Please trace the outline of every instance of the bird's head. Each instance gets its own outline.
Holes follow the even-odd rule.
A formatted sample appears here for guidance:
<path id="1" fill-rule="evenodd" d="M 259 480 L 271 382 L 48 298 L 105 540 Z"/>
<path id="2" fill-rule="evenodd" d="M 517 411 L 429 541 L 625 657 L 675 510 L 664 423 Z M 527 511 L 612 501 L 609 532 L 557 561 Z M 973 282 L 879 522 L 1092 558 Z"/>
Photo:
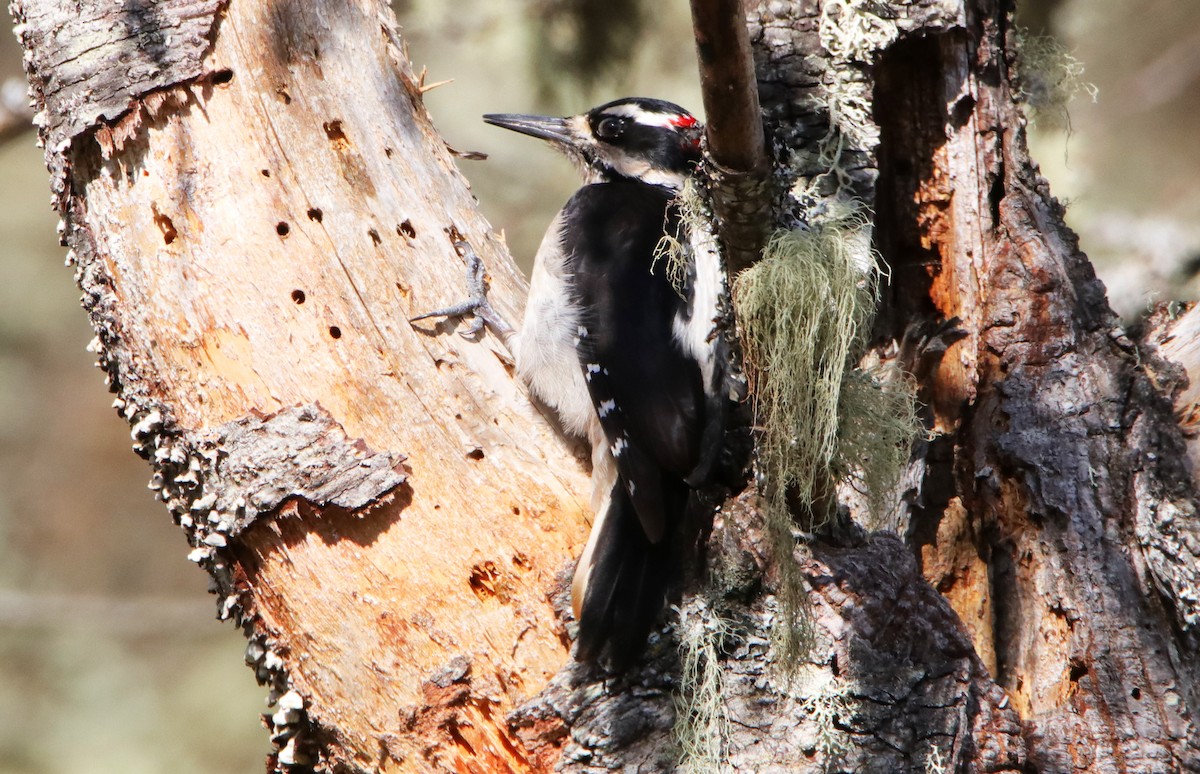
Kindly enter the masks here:
<path id="1" fill-rule="evenodd" d="M 581 114 L 564 118 L 515 114 L 488 114 L 483 117 L 488 123 L 550 141 L 578 164 L 589 183 L 626 178 L 675 189 L 682 188 L 683 182 L 700 158 L 700 141 L 704 127 L 681 106 L 661 100 L 644 98 L 625 98 L 605 104 Z"/>

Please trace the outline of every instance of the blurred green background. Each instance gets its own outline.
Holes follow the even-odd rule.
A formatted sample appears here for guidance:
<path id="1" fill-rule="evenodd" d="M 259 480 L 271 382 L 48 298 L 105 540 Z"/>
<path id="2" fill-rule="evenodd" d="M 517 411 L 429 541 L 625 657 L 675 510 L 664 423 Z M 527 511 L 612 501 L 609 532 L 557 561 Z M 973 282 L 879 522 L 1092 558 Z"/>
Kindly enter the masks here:
<path id="1" fill-rule="evenodd" d="M 29 132 L 0 146 L 0 494 L 0 774 L 121 772 L 259 772 L 269 744 L 257 721 L 265 696 L 242 661 L 243 639 L 231 625 L 217 623 L 203 573 L 187 562 L 185 538 L 145 487 L 150 469 L 130 452 L 127 425 L 110 409 L 111 398 L 85 347 L 92 336 L 57 240 L 41 153 Z M 1190 0 L 1040 0 L 1021 9 L 1025 25 L 1054 34 L 1087 68 L 1083 78 L 1100 89 L 1095 104 L 1084 94 L 1063 111 L 1052 108 L 1040 113 L 1032 136 L 1033 152 L 1060 198 L 1071 200 L 1070 217 L 1123 314 L 1134 317 L 1151 301 L 1191 296 L 1200 250 L 1200 150 L 1193 127 L 1200 107 L 1200 4 Z M 505 231 L 514 254 L 527 267 L 546 223 L 576 184 L 570 167 L 534 141 L 488 127 L 478 119 L 485 112 L 570 113 L 622 95 L 658 96 L 700 110 L 687 4 L 631 0 L 468 0 L 456 3 L 410 0 L 396 7 L 415 67 L 428 67 L 427 81 L 456 80 L 425 95 L 427 104 L 448 142 L 457 149 L 485 151 L 492 159 L 461 164 L 494 227 Z M 19 50 L 11 35 L 0 36 L 0 80 L 21 75 Z"/>

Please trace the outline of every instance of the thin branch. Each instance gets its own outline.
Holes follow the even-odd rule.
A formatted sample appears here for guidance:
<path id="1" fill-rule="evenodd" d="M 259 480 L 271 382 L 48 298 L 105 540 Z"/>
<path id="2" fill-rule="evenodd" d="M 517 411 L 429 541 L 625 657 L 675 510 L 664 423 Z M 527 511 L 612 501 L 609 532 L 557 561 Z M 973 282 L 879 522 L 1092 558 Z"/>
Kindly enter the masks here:
<path id="1" fill-rule="evenodd" d="M 720 240 L 724 249 L 729 272 L 733 274 L 752 265 L 761 253 L 770 220 L 770 200 L 766 183 L 769 170 L 753 60 L 742 0 L 692 0 L 691 5 L 704 105 L 707 117 L 707 148 L 714 173 L 712 193 Z"/>

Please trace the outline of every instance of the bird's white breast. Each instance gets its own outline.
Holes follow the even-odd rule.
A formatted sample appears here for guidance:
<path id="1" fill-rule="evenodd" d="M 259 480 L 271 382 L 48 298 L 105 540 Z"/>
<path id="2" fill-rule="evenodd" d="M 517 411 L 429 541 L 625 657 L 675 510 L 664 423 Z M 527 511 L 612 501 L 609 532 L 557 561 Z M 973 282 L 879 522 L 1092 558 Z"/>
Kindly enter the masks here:
<path id="1" fill-rule="evenodd" d="M 562 220 L 563 216 L 561 211 L 548 228 L 535 258 L 523 325 L 515 340 L 513 348 L 518 372 L 537 396 L 558 414 L 566 431 L 580 437 L 585 436 L 595 413 L 579 362 L 576 347 L 581 326 L 578 310 L 571 307 L 570 275 L 561 240 Z"/>

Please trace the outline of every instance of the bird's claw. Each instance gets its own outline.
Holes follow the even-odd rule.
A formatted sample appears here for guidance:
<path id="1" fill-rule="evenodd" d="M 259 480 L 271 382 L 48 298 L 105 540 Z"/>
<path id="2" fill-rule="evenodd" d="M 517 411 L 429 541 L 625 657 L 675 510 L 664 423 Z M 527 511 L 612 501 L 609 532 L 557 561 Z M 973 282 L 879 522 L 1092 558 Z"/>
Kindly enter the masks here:
<path id="1" fill-rule="evenodd" d="M 486 325 L 492 327 L 502 337 L 511 330 L 490 304 L 487 295 L 486 269 L 483 262 L 467 242 L 459 240 L 455 242 L 455 250 L 466 259 L 467 264 L 469 297 L 465 300 L 450 306 L 409 318 L 410 323 L 436 317 L 464 317 L 470 314 L 473 318 L 458 335 L 470 339 L 476 337 Z"/>

